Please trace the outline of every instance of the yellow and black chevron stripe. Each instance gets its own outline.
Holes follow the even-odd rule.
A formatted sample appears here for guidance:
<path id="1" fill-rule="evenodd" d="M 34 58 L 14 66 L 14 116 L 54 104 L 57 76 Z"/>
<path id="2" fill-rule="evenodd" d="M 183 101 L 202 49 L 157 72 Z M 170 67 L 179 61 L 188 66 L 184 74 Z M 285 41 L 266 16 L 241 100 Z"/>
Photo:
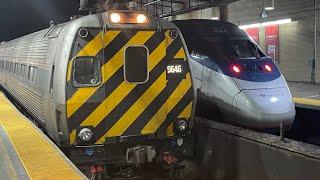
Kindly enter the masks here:
<path id="1" fill-rule="evenodd" d="M 97 87 L 73 88 L 70 82 L 72 65 L 69 65 L 67 77 L 67 101 L 66 105 L 67 111 L 68 124 L 70 135 L 70 144 L 75 143 L 77 128 L 85 126 L 92 126 L 94 129 L 94 142 L 98 144 L 104 143 L 106 137 L 115 137 L 125 135 L 134 135 L 161 134 L 167 136 L 172 136 L 173 132 L 172 121 L 177 118 L 182 118 L 189 119 L 191 115 L 193 95 L 189 68 L 182 42 L 180 38 L 173 39 L 169 36 L 170 30 L 163 32 L 140 30 L 111 30 L 104 33 L 100 32 L 95 34 L 81 49 L 74 49 L 73 57 L 82 56 L 98 56 L 102 58 L 102 84 Z M 146 83 L 142 84 L 127 83 L 124 79 L 123 65 L 124 49 L 129 45 L 145 45 L 148 49 L 150 54 L 148 63 L 149 79 Z M 176 61 L 184 64 L 185 69 L 182 76 L 169 78 L 166 70 L 168 65 Z M 68 63 L 72 64 L 73 59 Z"/>

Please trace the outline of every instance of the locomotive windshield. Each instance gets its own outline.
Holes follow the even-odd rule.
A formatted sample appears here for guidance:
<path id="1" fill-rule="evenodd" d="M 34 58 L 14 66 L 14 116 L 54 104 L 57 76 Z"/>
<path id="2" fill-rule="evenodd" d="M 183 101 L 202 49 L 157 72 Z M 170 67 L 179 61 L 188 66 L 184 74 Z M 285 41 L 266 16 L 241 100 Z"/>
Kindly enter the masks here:
<path id="1" fill-rule="evenodd" d="M 235 39 L 216 38 L 208 37 L 203 37 L 205 38 L 200 38 L 191 43 L 187 44 L 191 54 L 195 52 L 215 59 L 235 59 L 252 58 L 264 56 L 259 50 L 257 46 L 247 39 L 239 39 L 241 38 Z"/>
<path id="2" fill-rule="evenodd" d="M 74 60 L 73 67 L 73 86 L 77 87 L 86 86 L 95 86 L 99 85 L 101 81 L 100 68 L 100 64 L 99 60 L 95 57 L 78 57 Z"/>

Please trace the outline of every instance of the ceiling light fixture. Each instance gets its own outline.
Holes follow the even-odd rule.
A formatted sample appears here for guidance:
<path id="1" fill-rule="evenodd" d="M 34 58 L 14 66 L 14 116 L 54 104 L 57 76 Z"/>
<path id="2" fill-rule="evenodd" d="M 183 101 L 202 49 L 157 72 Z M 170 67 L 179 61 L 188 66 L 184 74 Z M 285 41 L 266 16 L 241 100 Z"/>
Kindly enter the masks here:
<path id="1" fill-rule="evenodd" d="M 279 20 L 267 22 L 261 23 L 262 26 L 266 26 L 280 24 L 278 25 L 283 24 L 287 24 L 292 22 L 292 20 L 290 19 L 282 19 L 284 20 Z"/>
<path id="2" fill-rule="evenodd" d="M 274 0 L 264 0 L 264 9 L 268 11 L 274 10 Z"/>
<path id="3" fill-rule="evenodd" d="M 280 20 L 272 21 L 261 23 L 257 23 L 246 25 L 242 25 L 238 27 L 241 29 L 245 29 L 254 28 L 262 26 L 267 26 L 274 25 L 287 24 L 292 22 L 292 19 L 288 18 L 290 19 L 284 19 Z"/>

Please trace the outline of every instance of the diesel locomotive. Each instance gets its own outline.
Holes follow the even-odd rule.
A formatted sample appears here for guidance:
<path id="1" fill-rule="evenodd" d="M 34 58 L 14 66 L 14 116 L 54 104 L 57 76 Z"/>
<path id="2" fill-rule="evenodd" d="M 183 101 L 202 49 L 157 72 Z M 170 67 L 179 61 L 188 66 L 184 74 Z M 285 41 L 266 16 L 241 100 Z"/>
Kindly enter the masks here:
<path id="1" fill-rule="evenodd" d="M 194 97 L 192 81 L 185 43 L 178 28 L 169 22 L 141 11 L 125 10 L 113 10 L 102 13 L 84 16 L 62 24 L 54 25 L 48 28 L 19 38 L 8 42 L 0 43 L 0 85 L 32 118 L 55 142 L 78 166 L 91 167 L 86 171 L 99 172 L 107 165 L 114 164 L 121 166 L 143 164 L 149 162 L 154 162 L 157 157 L 163 157 L 170 163 L 176 160 L 180 151 L 184 144 L 184 139 L 189 133 L 192 126 Z"/>

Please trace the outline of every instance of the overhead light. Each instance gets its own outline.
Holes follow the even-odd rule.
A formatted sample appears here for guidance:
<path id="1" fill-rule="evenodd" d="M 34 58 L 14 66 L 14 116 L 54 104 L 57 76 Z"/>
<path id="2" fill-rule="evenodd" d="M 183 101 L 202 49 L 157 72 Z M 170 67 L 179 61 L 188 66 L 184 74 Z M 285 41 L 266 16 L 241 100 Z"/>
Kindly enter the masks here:
<path id="1" fill-rule="evenodd" d="M 274 10 L 274 0 L 264 0 L 264 9 L 268 11 Z"/>
<path id="2" fill-rule="evenodd" d="M 274 10 L 274 7 L 265 7 L 264 9 L 268 11 Z"/>
<path id="3" fill-rule="evenodd" d="M 281 20 L 273 21 L 261 23 L 262 26 L 266 26 L 280 24 L 285 24 L 290 23 L 293 21 L 290 19 L 285 19 Z"/>
<path id="4" fill-rule="evenodd" d="M 239 26 L 240 29 L 246 29 L 259 27 L 262 25 L 259 23 L 254 23 L 256 24 L 252 24 Z"/>
<path id="5" fill-rule="evenodd" d="M 242 25 L 238 27 L 241 29 L 245 29 L 254 28 L 262 26 L 267 26 L 274 25 L 287 24 L 292 22 L 292 19 L 288 18 L 290 19 L 285 19 L 273 21 L 266 22 L 262 23 L 258 23 L 246 25 Z"/>
<path id="6" fill-rule="evenodd" d="M 268 11 L 264 9 L 261 11 L 261 18 L 268 18 L 269 11 Z"/>
<path id="7" fill-rule="evenodd" d="M 154 0 L 154 1 L 144 4 L 144 6 L 148 6 L 159 2 L 162 0 Z"/>
<path id="8" fill-rule="evenodd" d="M 219 17 L 211 17 L 211 20 L 219 20 Z"/>

